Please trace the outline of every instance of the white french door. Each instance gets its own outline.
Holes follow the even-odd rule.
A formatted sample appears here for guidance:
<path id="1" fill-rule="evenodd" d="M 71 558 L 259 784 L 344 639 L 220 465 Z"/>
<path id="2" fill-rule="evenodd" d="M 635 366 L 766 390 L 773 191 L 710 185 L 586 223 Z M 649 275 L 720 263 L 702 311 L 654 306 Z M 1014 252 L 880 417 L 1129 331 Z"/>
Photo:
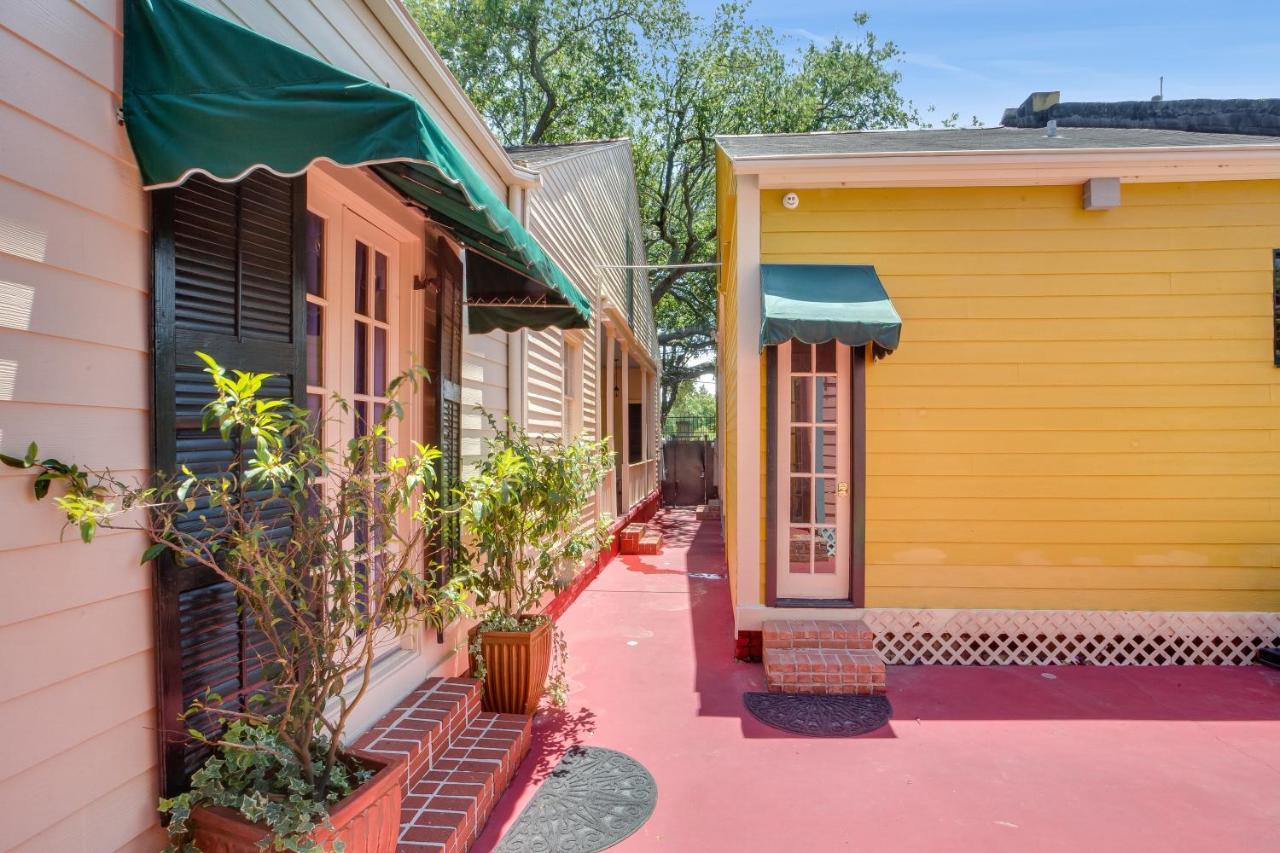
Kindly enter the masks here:
<path id="1" fill-rule="evenodd" d="M 776 535 L 777 596 L 783 599 L 848 600 L 850 588 L 851 524 L 851 362 L 848 346 L 833 342 L 817 345 L 789 342 L 777 347 L 776 413 L 779 442 L 775 473 L 778 528 Z"/>
<path id="2" fill-rule="evenodd" d="M 307 257 L 308 406 L 313 413 L 326 412 L 323 439 L 327 445 L 344 444 L 355 436 L 367 434 L 386 409 L 388 382 L 406 367 L 401 354 L 400 327 L 402 292 L 405 288 L 400 269 L 401 242 L 350 209 L 321 196 L 312 200 L 309 215 Z M 350 543 L 360 571 L 374 577 L 382 566 L 384 544 L 371 526 L 356 524 Z M 402 648 L 402 639 L 387 629 L 378 629 L 378 655 Z M 333 393 L 347 401 L 351 409 L 346 411 L 330 405 Z"/>

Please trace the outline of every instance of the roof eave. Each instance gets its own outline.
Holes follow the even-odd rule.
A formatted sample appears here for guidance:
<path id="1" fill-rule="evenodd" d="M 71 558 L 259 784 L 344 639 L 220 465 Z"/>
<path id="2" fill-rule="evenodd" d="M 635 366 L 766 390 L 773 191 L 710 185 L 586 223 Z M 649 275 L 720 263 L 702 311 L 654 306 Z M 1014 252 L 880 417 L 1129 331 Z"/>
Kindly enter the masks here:
<path id="1" fill-rule="evenodd" d="M 628 136 L 614 139 L 602 140 L 592 140 L 582 143 L 566 143 L 562 146 L 551 146 L 564 148 L 563 154 L 536 161 L 537 168 L 542 168 L 576 158 L 611 150 L 617 147 L 625 146 L 629 149 L 632 143 Z M 514 163 L 521 164 L 532 168 L 535 161 L 531 159 L 527 160 L 520 157 L 518 152 L 507 151 Z"/>
<path id="2" fill-rule="evenodd" d="M 1127 148 L 1019 149 L 903 152 L 859 152 L 734 156 L 725 151 L 735 175 L 759 175 L 761 188 L 852 186 L 1038 185 L 1079 183 L 1092 177 L 1117 177 L 1126 183 L 1280 178 L 1280 144 L 1139 147 Z"/>
<path id="3" fill-rule="evenodd" d="M 615 332 L 620 332 L 626 340 L 628 351 L 645 361 L 655 372 L 660 373 L 661 369 L 656 353 L 650 350 L 648 345 L 639 338 L 637 332 L 627 320 L 625 312 L 622 307 L 614 303 L 609 297 L 607 293 L 602 293 L 600 299 L 601 321 L 614 328 Z"/>
<path id="4" fill-rule="evenodd" d="M 516 164 L 511 159 L 485 120 L 445 64 L 442 58 L 417 26 L 401 0 L 364 0 L 365 4 L 380 22 L 416 69 L 445 103 L 450 112 L 480 149 L 486 160 L 498 172 L 505 184 L 526 187 L 538 186 L 541 180 L 537 171 Z"/>

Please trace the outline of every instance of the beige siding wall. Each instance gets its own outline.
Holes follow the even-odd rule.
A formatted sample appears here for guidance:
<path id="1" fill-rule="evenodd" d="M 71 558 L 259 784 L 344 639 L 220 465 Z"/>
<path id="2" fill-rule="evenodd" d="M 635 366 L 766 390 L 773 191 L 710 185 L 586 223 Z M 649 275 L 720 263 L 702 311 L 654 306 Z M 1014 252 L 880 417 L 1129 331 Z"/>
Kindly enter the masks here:
<path id="1" fill-rule="evenodd" d="M 114 120 L 120 93 L 119 13 L 111 2 L 86 8 L 65 0 L 5 4 L 0 14 L 0 212 L 0 450 L 20 456 L 29 440 L 38 440 L 42 452 L 125 473 L 143 473 L 149 462 L 149 330 L 147 205 L 124 131 Z M 4 468 L 0 480 L 0 688 L 0 848 L 37 851 L 155 849 L 157 840 L 150 572 L 137 562 L 144 544 L 138 535 L 105 532 L 91 547 L 63 537 L 56 510 L 30 497 L 30 477 Z"/>
<path id="2" fill-rule="evenodd" d="M 509 334 L 502 332 L 493 332 L 485 335 L 465 335 L 462 372 L 463 443 L 462 450 L 464 466 L 474 464 L 483 450 L 483 440 L 492 433 L 483 412 L 489 412 L 500 423 L 508 412 L 508 388 Z"/>
<path id="3" fill-rule="evenodd" d="M 595 436 L 603 413 L 599 396 L 601 385 L 600 318 L 606 298 L 626 316 L 628 292 L 626 271 L 601 266 L 645 263 L 643 239 L 630 146 L 625 140 L 609 145 L 564 150 L 564 156 L 548 158 L 530 165 L 541 173 L 543 185 L 529 194 L 528 227 L 564 271 L 593 302 L 595 309 L 592 328 L 581 333 L 583 356 L 583 431 Z M 560 433 L 564 419 L 563 361 L 564 333 L 551 329 L 527 333 L 525 374 L 527 426 L 533 433 Z M 645 273 L 635 270 L 631 333 L 656 360 L 656 341 Z M 657 397 L 650 403 L 655 425 L 651 431 L 656 441 Z"/>
<path id="4" fill-rule="evenodd" d="M 115 119 L 121 97 L 122 7 L 120 0 L 24 0 L 0 5 L 0 254 L 0 450 L 19 456 L 34 438 L 43 452 L 131 476 L 144 474 L 149 463 L 149 208 L 124 130 Z M 30 476 L 0 467 L 0 730 L 0 850 L 56 851 L 156 850 L 163 843 L 155 809 L 157 793 L 150 569 L 137 565 L 144 543 L 137 534 L 102 532 L 92 546 L 64 536 L 54 506 L 30 498 Z M 283 0 L 196 0 L 214 12 L 361 75 L 389 83 L 418 97 L 495 189 L 505 195 L 501 178 L 360 0 L 316 4 Z M 465 393 L 501 416 L 507 409 L 507 338 L 498 334 L 466 338 Z M 467 450 L 479 447 L 479 419 L 466 422 Z"/>
<path id="5" fill-rule="evenodd" d="M 560 434 L 563 430 L 565 415 L 564 360 L 564 333 L 554 329 L 529 332 L 526 338 L 526 427 L 530 432 L 546 435 Z M 584 411 L 584 429 L 588 427 Z M 590 434 L 594 434 L 594 419 Z"/>
<path id="6" fill-rule="evenodd" d="M 628 262 L 627 241 L 631 243 L 630 257 L 633 264 L 645 264 L 644 242 L 630 146 L 625 140 L 612 145 L 594 147 L 534 166 L 541 174 L 544 186 L 530 193 L 529 228 L 573 280 L 584 290 L 607 298 L 626 317 L 628 301 L 627 271 L 601 268 L 601 264 L 620 265 Z M 639 269 L 634 273 L 632 329 L 637 339 L 651 353 L 656 353 L 656 338 L 645 273 Z"/>

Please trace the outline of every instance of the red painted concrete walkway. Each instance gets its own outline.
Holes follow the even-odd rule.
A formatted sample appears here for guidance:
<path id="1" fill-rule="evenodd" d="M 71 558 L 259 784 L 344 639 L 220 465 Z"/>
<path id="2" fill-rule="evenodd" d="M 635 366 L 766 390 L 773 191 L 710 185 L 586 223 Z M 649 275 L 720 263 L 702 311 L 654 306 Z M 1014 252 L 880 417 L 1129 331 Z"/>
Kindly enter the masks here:
<path id="1" fill-rule="evenodd" d="M 718 521 L 700 527 L 689 512 L 671 511 L 662 516 L 667 546 L 660 556 L 616 558 L 560 621 L 569 641 L 573 690 L 568 710 L 538 715 L 533 750 L 473 850 L 489 851 L 566 747 L 577 742 L 623 750 L 645 764 L 657 779 L 660 802 L 646 827 L 614 849 L 621 851 L 1019 851 L 1280 851 L 1280 673 L 1258 668 L 990 668 L 890 667 L 887 683 L 895 712 L 891 726 L 861 739 L 821 740 L 795 737 L 760 725 L 741 706 L 742 691 L 763 688 L 761 667 L 733 661 L 729 594 L 723 574 Z"/>

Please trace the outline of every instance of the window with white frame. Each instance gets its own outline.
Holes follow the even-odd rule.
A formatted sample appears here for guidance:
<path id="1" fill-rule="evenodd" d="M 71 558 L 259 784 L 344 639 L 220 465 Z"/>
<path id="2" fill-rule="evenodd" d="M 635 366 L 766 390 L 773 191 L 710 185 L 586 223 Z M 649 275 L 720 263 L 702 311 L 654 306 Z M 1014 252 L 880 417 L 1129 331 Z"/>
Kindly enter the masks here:
<path id="1" fill-rule="evenodd" d="M 562 353 L 563 435 L 566 442 L 571 441 L 583 430 L 583 349 L 581 341 L 571 334 L 563 334 L 562 339 Z"/>

